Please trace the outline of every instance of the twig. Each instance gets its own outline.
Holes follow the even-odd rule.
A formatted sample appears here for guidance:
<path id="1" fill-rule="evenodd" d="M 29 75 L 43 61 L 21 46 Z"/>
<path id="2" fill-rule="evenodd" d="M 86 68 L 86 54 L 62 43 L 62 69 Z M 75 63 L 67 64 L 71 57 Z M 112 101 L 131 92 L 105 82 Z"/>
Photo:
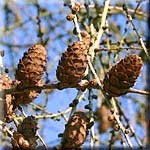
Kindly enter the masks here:
<path id="1" fill-rule="evenodd" d="M 89 67 L 91 70 L 91 71 L 93 74 L 97 82 L 97 84 L 98 84 L 100 89 L 103 90 L 102 85 L 102 83 L 101 85 L 102 81 L 101 82 L 99 78 L 95 71 L 94 67 L 92 65 L 90 58 L 90 56 L 88 56 L 88 63 Z"/>
<path id="2" fill-rule="evenodd" d="M 40 6 L 38 2 L 38 0 L 35 0 L 35 5 L 37 9 L 37 18 L 36 16 L 38 28 L 38 32 L 37 36 L 39 37 L 39 43 L 43 44 L 44 43 L 43 40 L 43 33 L 41 29 L 41 22 L 40 13 L 41 9 L 40 11 Z"/>
<path id="3" fill-rule="evenodd" d="M 146 13 L 140 9 L 137 9 L 135 13 L 135 9 L 133 8 L 129 8 L 128 11 L 130 13 L 134 13 L 136 18 L 142 18 L 146 20 Z M 114 15 L 117 14 L 123 14 L 122 9 L 122 7 L 120 6 L 115 6 L 117 5 L 113 6 L 109 6 L 109 10 L 108 14 Z M 92 4 L 88 6 L 90 9 L 95 8 L 95 6 L 96 5 Z M 103 11 L 103 7 L 99 6 L 101 7 L 99 8 L 101 13 Z M 85 9 L 85 6 L 83 5 L 80 6 L 82 7 L 80 8 Z M 101 15 L 101 14 L 102 13 L 98 14 Z"/>
<path id="4" fill-rule="evenodd" d="M 6 124 L 4 122 L 0 121 L 0 130 L 2 130 L 2 131 L 7 133 L 10 137 L 13 137 L 13 134 L 11 130 L 7 127 L 6 128 Z"/>
<path id="5" fill-rule="evenodd" d="M 61 114 L 62 117 L 66 123 L 68 122 L 68 118 L 67 118 L 66 114 Z M 61 111 L 58 111 L 59 114 Z"/>
<path id="6" fill-rule="evenodd" d="M 101 39 L 103 32 L 103 28 L 105 25 L 105 23 L 108 11 L 109 7 L 110 0 L 105 0 L 104 9 L 102 16 L 102 18 L 100 28 L 98 32 L 97 39 L 94 44 L 95 49 L 96 48 L 99 48 L 99 42 Z"/>
<path id="7" fill-rule="evenodd" d="M 77 104 L 81 102 L 81 99 L 82 101 L 84 97 L 86 92 L 88 91 L 86 89 L 83 93 L 80 89 L 77 94 L 77 95 L 74 100 L 76 100 L 78 102 L 74 104 L 75 105 L 71 107 L 71 111 L 70 115 L 69 119 L 75 111 L 76 109 Z"/>
<path id="8" fill-rule="evenodd" d="M 133 137 L 134 135 L 135 139 L 140 147 L 140 148 L 144 148 L 143 147 L 142 143 L 136 134 L 134 128 L 133 127 L 129 122 L 129 120 L 126 116 L 124 112 L 118 102 L 116 100 L 116 104 L 118 108 L 120 113 L 121 113 L 128 125 L 131 131 Z"/>
<path id="9" fill-rule="evenodd" d="M 38 132 L 37 133 L 38 138 L 43 145 L 45 149 L 45 150 L 49 149 L 48 148 L 46 144 Z"/>
<path id="10" fill-rule="evenodd" d="M 125 12 L 127 16 L 128 21 L 130 22 L 133 28 L 133 29 L 137 35 L 141 44 L 141 46 L 142 46 L 144 51 L 148 58 L 149 58 L 149 55 L 147 49 L 141 36 L 138 32 L 138 30 L 137 30 L 135 25 L 134 25 L 132 17 L 128 12 L 128 10 L 126 5 L 124 2 L 123 7 L 123 9 Z"/>
<path id="11" fill-rule="evenodd" d="M 22 114 L 24 116 L 22 117 L 27 117 L 27 116 L 22 107 L 20 105 L 18 108 Z"/>
<path id="12" fill-rule="evenodd" d="M 93 90 L 89 89 L 89 96 L 88 97 L 89 103 L 87 108 L 89 109 L 89 114 L 90 122 L 94 122 L 93 113 L 93 101 L 91 95 L 92 95 L 92 91 Z M 94 124 L 90 129 L 90 146 L 91 150 L 95 149 L 94 148 L 94 143 L 96 138 L 95 137 L 94 128 Z"/>
<path id="13" fill-rule="evenodd" d="M 130 88 L 130 89 L 126 91 L 129 93 L 134 93 L 144 95 L 150 95 L 150 92 L 136 89 L 132 88 Z"/>
<path id="14" fill-rule="evenodd" d="M 114 98 L 112 98 L 111 101 L 112 107 L 114 110 L 114 115 L 116 122 L 117 120 L 117 124 L 118 124 L 126 139 L 130 148 L 133 149 L 133 146 L 129 138 L 129 137 L 125 132 L 126 129 L 125 129 L 120 120 L 119 117 L 117 108 Z"/>
<path id="15" fill-rule="evenodd" d="M 108 51 L 116 51 L 129 50 L 143 50 L 143 48 L 141 47 L 121 47 L 117 48 L 105 48 L 95 49 L 95 52 Z"/>
<path id="16" fill-rule="evenodd" d="M 53 118 L 61 116 L 62 114 L 66 114 L 70 112 L 72 109 L 73 108 L 69 108 L 64 111 L 59 112 L 61 113 L 53 114 L 48 114 L 36 115 L 34 116 L 36 120 L 37 119 L 42 119 Z M 19 116 L 15 118 L 18 120 L 22 119 L 22 116 Z"/>

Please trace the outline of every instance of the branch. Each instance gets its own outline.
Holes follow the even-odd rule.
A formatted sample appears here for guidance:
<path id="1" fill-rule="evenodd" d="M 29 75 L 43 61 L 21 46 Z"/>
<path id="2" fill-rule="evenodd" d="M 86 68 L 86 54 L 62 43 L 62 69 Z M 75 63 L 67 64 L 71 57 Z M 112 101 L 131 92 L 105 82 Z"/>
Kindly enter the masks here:
<path id="1" fill-rule="evenodd" d="M 128 20 L 131 24 L 133 28 L 133 29 L 135 32 L 136 33 L 141 45 L 142 46 L 145 53 L 150 60 L 150 57 L 148 53 L 148 51 L 141 36 L 138 32 L 138 30 L 136 28 L 135 24 L 133 22 L 132 16 L 129 14 L 126 4 L 123 4 L 123 9 L 125 12 Z"/>
<path id="2" fill-rule="evenodd" d="M 128 91 L 128 93 L 134 93 L 143 95 L 147 95 L 148 96 L 149 95 L 150 97 L 150 92 L 149 91 L 145 91 L 132 88 L 131 87 Z"/>
<path id="3" fill-rule="evenodd" d="M 0 130 L 3 130 L 1 131 L 5 132 L 10 136 L 8 137 L 13 137 L 13 133 L 7 126 L 6 128 L 6 124 L 4 122 L 0 121 Z"/>
<path id="4" fill-rule="evenodd" d="M 21 88 L 14 87 L 10 89 L 8 89 L 0 90 L 0 96 L 4 90 L 5 95 L 6 94 L 11 94 L 27 92 L 27 91 L 34 90 L 36 91 L 50 89 L 55 89 L 62 90 L 68 88 L 74 88 L 84 91 L 86 88 L 91 89 L 89 88 L 97 89 L 101 89 L 103 92 L 102 81 L 103 80 L 100 80 L 95 71 L 90 61 L 89 60 L 89 65 L 91 70 L 94 75 L 95 79 L 89 81 L 87 80 L 83 80 L 79 83 L 74 83 L 70 84 L 58 82 L 59 83 L 52 83 L 46 84 L 42 86 L 29 86 L 19 87 Z M 127 90 L 127 93 L 134 93 L 144 95 L 150 95 L 150 92 L 148 91 L 140 90 L 132 88 L 131 88 Z"/>
<path id="5" fill-rule="evenodd" d="M 135 8 L 128 8 L 128 12 L 131 13 L 135 13 L 135 18 L 136 17 L 137 18 L 142 18 L 146 20 L 146 12 L 142 11 L 144 10 L 138 9 L 137 8 L 136 13 L 135 10 Z M 122 6 L 109 6 L 109 10 L 108 15 L 123 14 L 124 16 L 124 14 L 122 10 Z M 91 8 L 95 8 L 95 7 L 94 3 L 92 6 L 92 4 L 87 7 Z M 103 11 L 103 7 L 100 6 L 99 8 L 101 13 Z M 83 5 L 80 6 L 82 7 L 80 8 L 85 9 L 85 6 Z"/>
<path id="6" fill-rule="evenodd" d="M 104 6 L 104 11 L 103 11 L 101 23 L 100 28 L 98 32 L 97 39 L 94 44 L 95 48 L 99 48 L 99 42 L 101 39 L 102 35 L 104 31 L 103 32 L 103 28 L 105 25 L 106 19 L 109 7 L 110 0 L 106 0 Z"/>
<path id="7" fill-rule="evenodd" d="M 121 47 L 117 48 L 105 48 L 95 49 L 96 54 L 97 52 L 106 51 L 116 51 L 129 50 L 145 50 L 141 47 Z"/>
<path id="8" fill-rule="evenodd" d="M 37 115 L 34 116 L 36 120 L 37 119 L 45 119 L 52 118 L 50 119 L 56 118 L 60 116 L 64 115 L 71 111 L 73 109 L 70 107 L 64 111 L 60 111 L 59 113 L 53 114 L 49 114 L 51 113 L 47 114 Z M 18 120 L 22 120 L 23 117 L 21 116 L 19 116 L 14 119 Z"/>
<path id="9" fill-rule="evenodd" d="M 123 125 L 120 120 L 120 116 L 118 115 L 118 111 L 115 100 L 114 99 L 113 97 L 111 100 L 112 107 L 114 111 L 113 114 L 116 121 L 119 126 L 127 141 L 130 148 L 133 149 L 133 146 L 131 141 L 130 140 L 128 135 L 126 131 L 127 130 Z"/>
<path id="10" fill-rule="evenodd" d="M 135 139 L 140 147 L 141 148 L 143 148 L 142 142 L 141 141 L 138 136 L 137 136 L 133 127 L 130 123 L 128 118 L 126 116 L 123 110 L 119 104 L 117 100 L 116 99 L 116 104 L 118 108 L 120 113 L 121 113 L 128 125 L 132 134 L 133 137 L 134 135 Z"/>

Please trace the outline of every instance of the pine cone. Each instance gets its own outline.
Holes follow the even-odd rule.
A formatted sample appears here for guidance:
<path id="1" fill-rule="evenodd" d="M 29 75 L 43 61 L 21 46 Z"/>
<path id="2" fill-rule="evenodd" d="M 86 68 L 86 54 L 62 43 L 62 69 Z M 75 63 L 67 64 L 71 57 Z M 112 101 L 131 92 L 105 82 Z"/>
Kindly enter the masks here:
<path id="1" fill-rule="evenodd" d="M 16 72 L 15 76 L 17 80 L 21 81 L 22 84 L 27 85 L 36 85 L 42 78 L 42 76 L 45 70 L 46 66 L 46 49 L 41 45 L 35 45 L 31 47 L 30 47 L 28 51 L 29 52 L 25 52 L 23 57 L 20 61 L 18 65 L 18 68 Z"/>
<path id="2" fill-rule="evenodd" d="M 17 132 L 14 132 L 13 134 L 13 138 L 11 142 L 13 149 L 11 150 L 30 150 L 31 147 L 30 146 L 29 142 L 26 140 L 25 139 L 23 135 Z M 32 148 L 31 150 L 33 150 Z"/>
<path id="3" fill-rule="evenodd" d="M 16 79 L 20 81 L 20 82 L 21 83 L 17 84 L 18 90 L 20 87 L 31 86 L 41 86 L 42 84 L 42 76 L 46 67 L 46 49 L 41 45 L 35 45 L 31 47 L 30 47 L 28 51 L 29 52 L 24 53 L 22 60 L 21 59 L 18 65 L 18 68 L 15 75 Z M 22 92 L 24 93 L 14 94 L 15 99 L 14 104 L 16 106 L 18 106 L 20 104 L 25 104 L 29 103 L 35 99 L 39 94 L 42 91 L 29 90 L 31 91 Z"/>
<path id="4" fill-rule="evenodd" d="M 10 121 L 13 114 L 13 105 L 12 100 L 13 102 L 13 97 L 9 94 L 5 95 L 4 95 L 0 102 L 1 109 L 0 110 L 0 117 L 2 120 L 3 118 L 5 122 L 9 122 Z M 12 87 L 12 81 L 10 77 L 6 74 L 2 74 L 4 75 L 0 75 L 0 89 L 8 89 Z"/>
<path id="5" fill-rule="evenodd" d="M 101 104 L 103 105 L 99 108 L 98 109 L 98 114 L 97 115 L 98 119 L 97 117 L 99 124 L 99 132 L 102 133 L 106 132 L 111 126 L 112 128 L 112 125 L 110 121 L 108 120 L 108 116 L 112 113 L 110 111 L 105 104 Z"/>
<path id="6" fill-rule="evenodd" d="M 57 69 L 56 74 L 58 80 L 64 83 L 77 83 L 81 81 L 81 79 L 83 79 L 85 75 L 86 70 L 88 66 L 87 63 L 87 51 L 89 47 L 90 41 L 90 37 L 88 33 L 84 32 L 82 33 L 81 34 L 83 38 L 83 41 L 79 41 L 75 42 L 70 46 L 69 45 L 67 49 L 63 54 L 61 60 L 58 65 Z"/>
<path id="7" fill-rule="evenodd" d="M 140 57 L 136 54 L 131 54 L 129 55 L 123 59 L 111 68 L 111 70 L 107 73 L 106 74 L 103 82 L 104 86 L 104 90 L 110 95 L 116 97 L 116 96 L 120 96 L 127 93 L 127 90 L 135 84 L 136 80 L 139 75 L 141 71 L 142 65 L 143 67 L 143 61 L 142 63 L 141 57 Z"/>
<path id="8" fill-rule="evenodd" d="M 63 136 L 62 144 L 62 148 L 66 149 L 67 148 L 80 148 L 80 147 L 84 142 L 86 138 L 87 134 L 87 127 L 89 123 L 89 120 L 84 112 L 78 111 L 79 112 L 75 112 L 70 119 L 65 127 L 65 130 Z"/>
<path id="9" fill-rule="evenodd" d="M 22 134 L 26 139 L 30 138 L 34 138 L 36 134 L 38 128 L 37 127 L 37 122 L 33 116 L 28 116 L 28 117 L 24 119 L 22 123 L 18 126 L 17 131 L 18 132 Z"/>
<path id="10" fill-rule="evenodd" d="M 14 140 L 13 139 L 12 143 L 14 149 L 16 148 L 25 150 L 28 149 L 32 150 L 36 149 L 37 145 L 37 137 L 36 135 L 38 127 L 37 129 L 37 123 L 34 117 L 32 116 L 28 116 L 30 117 L 25 118 L 22 123 L 18 126 L 17 131 L 18 132 L 14 132 L 14 136 L 13 134 Z"/>

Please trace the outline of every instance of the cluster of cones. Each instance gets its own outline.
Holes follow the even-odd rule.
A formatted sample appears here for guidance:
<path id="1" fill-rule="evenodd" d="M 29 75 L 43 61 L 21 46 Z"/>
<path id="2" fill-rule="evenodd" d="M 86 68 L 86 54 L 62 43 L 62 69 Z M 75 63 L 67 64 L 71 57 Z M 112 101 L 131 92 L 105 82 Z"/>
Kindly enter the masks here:
<path id="1" fill-rule="evenodd" d="M 11 88 L 14 84 L 19 89 L 24 88 L 30 86 L 42 86 L 42 76 L 45 70 L 47 61 L 46 56 L 46 52 L 45 48 L 41 45 L 35 45 L 30 47 L 18 64 L 18 68 L 15 75 L 16 81 L 14 82 L 5 74 L 0 76 L 0 83 L 1 89 L 7 89 Z M 88 63 L 87 56 L 88 50 L 90 46 L 90 35 L 85 31 L 81 33 L 82 37 L 82 41 L 75 42 L 71 45 L 69 45 L 67 49 L 63 54 L 57 68 L 56 73 L 57 79 L 62 83 L 67 84 L 78 83 L 87 75 L 88 71 Z M 107 72 L 103 81 L 103 89 L 111 96 L 120 96 L 127 93 L 128 89 L 134 85 L 138 76 L 139 76 L 143 63 L 140 57 L 136 54 L 131 54 L 126 57 L 122 59 L 117 63 Z M 75 147 L 80 147 L 84 143 L 87 133 L 87 128 L 88 120 L 86 116 L 83 112 L 76 112 L 71 118 L 66 126 L 63 138 L 62 146 L 66 148 Z M 29 103 L 36 98 L 41 91 L 33 90 L 26 90 L 20 93 L 17 93 L 5 96 L 6 102 L 5 121 L 8 122 L 12 115 L 15 108 L 20 104 L 25 104 Z M 14 135 L 14 139 L 17 139 L 19 137 L 24 138 L 25 135 L 18 130 Z M 29 141 L 27 145 L 30 145 Z"/>
<path id="2" fill-rule="evenodd" d="M 15 79 L 17 80 L 13 81 L 10 79 L 7 74 L 0 75 L 0 83 L 1 89 L 8 89 L 13 87 L 17 87 L 18 89 L 18 91 L 22 89 L 26 89 L 27 86 L 41 86 L 42 84 L 42 76 L 45 70 L 46 66 L 46 60 L 47 62 L 46 55 L 46 49 L 41 45 L 34 45 L 28 49 L 28 52 L 25 52 L 23 57 L 19 62 L 17 71 L 16 69 Z M 9 122 L 11 119 L 13 115 L 14 109 L 20 104 L 26 104 L 31 102 L 38 96 L 41 91 L 39 90 L 25 90 L 19 93 L 5 95 L 6 104 L 5 105 L 5 117 L 4 121 Z"/>
<path id="3" fill-rule="evenodd" d="M 136 54 L 129 54 L 128 56 L 118 62 L 107 72 L 103 81 L 103 88 L 107 94 L 108 94 L 113 97 L 115 97 L 123 95 L 127 93 L 129 88 L 133 86 L 135 83 L 137 78 L 140 74 L 143 63 L 141 57 L 140 57 Z M 84 34 L 84 39 L 85 40 L 76 42 L 69 46 L 62 56 L 61 60 L 59 62 L 56 73 L 57 79 L 62 83 L 66 84 L 79 83 L 87 74 L 85 73 L 87 69 L 88 65 L 87 58 L 87 52 L 90 45 L 90 38 L 88 34 Z M 84 142 L 86 138 L 86 134 L 87 130 L 86 127 L 84 130 L 83 126 L 87 127 L 86 126 L 85 116 L 80 113 L 75 113 L 69 121 L 65 128 L 65 131 L 63 137 L 63 143 L 62 143 L 64 148 L 79 148 Z M 111 124 L 108 120 L 108 116 L 109 110 L 106 106 L 102 106 L 99 112 L 100 116 L 100 120 L 101 124 L 99 130 L 100 128 L 100 133 L 106 132 L 108 128 L 112 126 Z M 79 122 L 79 120 L 83 120 Z"/>
<path id="4" fill-rule="evenodd" d="M 87 32 L 83 32 L 83 41 L 74 42 L 70 47 L 69 45 L 67 49 L 63 54 L 61 59 L 59 62 L 56 73 L 57 78 L 61 83 L 68 84 L 79 83 L 87 74 L 88 63 L 87 58 L 87 52 L 90 45 L 90 37 Z M 113 66 L 112 67 L 105 75 L 105 77 L 103 81 L 103 88 L 110 96 L 115 97 L 123 95 L 127 93 L 129 88 L 133 86 L 136 82 L 136 80 L 140 74 L 143 63 L 141 57 L 140 57 L 136 54 L 130 54 L 123 59 L 122 59 Z"/>

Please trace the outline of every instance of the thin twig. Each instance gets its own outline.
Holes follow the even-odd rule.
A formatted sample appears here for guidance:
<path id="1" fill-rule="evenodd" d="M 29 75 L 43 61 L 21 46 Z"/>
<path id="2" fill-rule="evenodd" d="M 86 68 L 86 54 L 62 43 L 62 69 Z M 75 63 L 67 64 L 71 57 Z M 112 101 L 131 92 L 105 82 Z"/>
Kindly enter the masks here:
<path id="1" fill-rule="evenodd" d="M 135 139 L 140 147 L 141 149 L 143 147 L 142 143 L 138 136 L 137 136 L 133 127 L 129 121 L 129 120 L 126 116 L 123 110 L 117 101 L 116 100 L 116 104 L 119 110 L 119 111 L 122 115 L 126 121 L 130 129 L 132 134 L 135 138 Z"/>
<path id="2" fill-rule="evenodd" d="M 126 129 L 124 127 L 121 122 L 119 118 L 118 111 L 115 100 L 114 99 L 113 97 L 111 100 L 112 107 L 114 110 L 114 115 L 116 122 L 117 120 L 117 124 L 118 124 L 126 139 L 130 148 L 133 149 L 133 147 L 132 143 L 129 138 L 129 137 L 125 132 Z"/>
<path id="3" fill-rule="evenodd" d="M 86 92 L 88 91 L 86 89 L 83 93 L 81 90 L 79 90 L 75 98 L 75 100 L 77 100 L 79 104 L 83 99 L 84 97 Z M 75 111 L 76 109 L 77 104 L 75 104 L 72 108 L 71 106 L 71 111 L 70 116 L 69 119 Z"/>
<path id="4" fill-rule="evenodd" d="M 7 126 L 6 128 L 6 124 L 4 122 L 0 121 L 0 130 L 2 130 L 2 131 L 7 133 L 10 137 L 13 137 L 13 133 Z"/>
<path id="5" fill-rule="evenodd" d="M 136 13 L 134 8 L 129 8 L 128 11 L 130 13 L 134 13 L 136 18 L 144 18 L 142 19 L 146 20 L 146 14 L 143 10 L 139 9 L 136 10 Z M 122 6 L 118 6 L 114 5 L 116 6 L 109 6 L 109 10 L 108 14 L 114 15 L 117 14 L 124 14 L 122 11 Z M 92 4 L 88 6 L 90 9 L 95 8 L 95 4 Z M 100 9 L 100 12 L 104 11 L 103 10 L 103 8 L 101 5 L 99 9 Z M 85 9 L 85 6 L 83 5 L 81 5 L 81 9 Z M 101 14 L 102 13 L 98 14 L 101 15 Z"/>
<path id="6" fill-rule="evenodd" d="M 93 94 L 91 93 L 92 91 L 93 90 L 89 89 L 89 97 L 88 95 L 89 105 L 88 103 L 89 114 L 90 122 L 94 122 L 93 113 L 93 100 L 91 96 Z M 91 150 L 95 149 L 94 148 L 95 137 L 94 128 L 94 124 L 90 129 L 90 146 Z"/>
<path id="7" fill-rule="evenodd" d="M 103 32 L 103 27 L 105 27 L 105 24 L 108 11 L 109 7 L 110 0 L 105 0 L 104 8 L 103 12 L 102 17 L 100 28 L 98 32 L 97 39 L 94 44 L 95 49 L 96 48 L 99 48 L 99 42 L 101 39 Z"/>
<path id="8" fill-rule="evenodd" d="M 132 88 L 131 88 L 126 92 L 130 93 L 134 93 L 144 95 L 150 95 L 150 92 L 149 91 L 145 91 Z"/>
<path id="9" fill-rule="evenodd" d="M 48 148 L 46 144 L 38 132 L 37 133 L 38 138 L 43 145 L 45 149 L 45 150 L 49 149 Z"/>
<path id="10" fill-rule="evenodd" d="M 141 47 L 121 47 L 117 48 L 104 48 L 96 49 L 95 52 L 108 51 L 116 51 L 129 50 L 143 50 L 143 48 Z"/>
<path id="11" fill-rule="evenodd" d="M 66 114 L 70 112 L 72 109 L 73 108 L 69 108 L 64 111 L 59 112 L 61 113 L 51 114 L 50 113 L 48 114 L 37 115 L 35 117 L 34 115 L 35 119 L 45 119 L 58 117 L 62 115 L 62 114 Z M 19 116 L 15 118 L 18 120 L 22 119 L 22 116 Z"/>
<path id="12" fill-rule="evenodd" d="M 127 7 L 127 6 L 124 2 L 123 9 L 125 12 L 127 16 L 128 21 L 130 22 L 133 28 L 133 29 L 137 35 L 139 39 L 140 43 L 143 48 L 144 51 L 148 58 L 150 58 L 149 54 L 148 53 L 147 49 L 141 36 L 136 28 L 135 23 L 134 25 L 132 17 L 129 13 Z"/>
<path id="13" fill-rule="evenodd" d="M 75 13 L 74 16 L 73 22 L 76 29 L 79 40 L 82 41 L 82 37 L 80 33 L 81 33 L 78 22 L 77 15 Z M 74 0 L 69 0 L 68 2 L 67 0 L 67 4 L 69 1 L 71 3 L 70 8 L 72 10 L 71 8 L 74 6 L 75 2 Z M 65 0 L 64 0 L 64 2 L 65 4 Z"/>

